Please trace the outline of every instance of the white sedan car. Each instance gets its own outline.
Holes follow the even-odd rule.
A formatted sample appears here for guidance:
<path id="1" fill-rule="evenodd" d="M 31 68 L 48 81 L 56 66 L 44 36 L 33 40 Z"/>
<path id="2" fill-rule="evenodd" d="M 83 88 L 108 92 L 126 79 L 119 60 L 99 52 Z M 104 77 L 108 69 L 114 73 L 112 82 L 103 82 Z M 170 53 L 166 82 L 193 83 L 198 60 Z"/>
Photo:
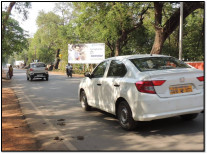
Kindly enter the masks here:
<path id="1" fill-rule="evenodd" d="M 106 59 L 97 66 L 92 73 L 85 73 L 86 77 L 81 80 L 79 87 L 79 95 L 82 108 L 87 111 L 92 107 L 98 108 L 112 114 L 116 115 L 122 128 L 126 130 L 131 130 L 135 128 L 135 121 L 148 121 L 176 116 L 180 116 L 182 119 L 189 120 L 196 118 L 198 114 L 203 110 L 204 101 L 203 90 L 203 86 L 204 78 L 203 71 L 196 69 L 173 57 L 161 55 L 131 55 L 129 56 L 122 56 Z"/>

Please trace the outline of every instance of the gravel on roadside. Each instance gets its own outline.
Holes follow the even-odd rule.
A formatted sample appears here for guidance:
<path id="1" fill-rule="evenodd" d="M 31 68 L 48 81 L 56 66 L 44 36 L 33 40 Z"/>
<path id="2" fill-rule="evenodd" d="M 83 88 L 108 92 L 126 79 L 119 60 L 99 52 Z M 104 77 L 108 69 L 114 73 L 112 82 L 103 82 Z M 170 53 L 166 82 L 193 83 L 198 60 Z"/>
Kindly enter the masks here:
<path id="1" fill-rule="evenodd" d="M 17 98 L 14 92 L 9 86 L 11 81 L 10 80 L 6 80 L 6 76 L 5 72 L 2 72 L 2 150 L 3 152 L 8 151 L 39 151 L 39 148 L 36 140 L 33 133 L 30 130 L 24 116 L 22 112 Z"/>

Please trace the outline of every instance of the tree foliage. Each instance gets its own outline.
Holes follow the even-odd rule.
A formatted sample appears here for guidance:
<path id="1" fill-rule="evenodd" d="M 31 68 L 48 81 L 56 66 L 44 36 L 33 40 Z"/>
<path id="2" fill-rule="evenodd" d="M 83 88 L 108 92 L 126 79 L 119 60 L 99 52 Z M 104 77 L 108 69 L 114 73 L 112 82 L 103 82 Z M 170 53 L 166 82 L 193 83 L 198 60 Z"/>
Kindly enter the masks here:
<path id="1" fill-rule="evenodd" d="M 4 8 L 7 10 L 2 12 L 4 12 L 4 16 L 2 18 L 2 39 L 4 39 L 5 31 L 7 23 L 8 20 L 10 15 L 13 8 L 13 7 L 17 10 L 19 14 L 23 14 L 23 19 L 27 19 L 28 11 L 28 10 L 31 6 L 31 2 L 10 2 L 8 7 Z"/>
<path id="2" fill-rule="evenodd" d="M 98 2 L 86 3 L 75 3 L 75 9 L 77 12 L 77 18 L 75 21 L 76 28 L 76 32 L 78 35 L 80 41 L 85 42 L 89 40 L 92 42 L 96 42 L 101 41 L 105 43 L 110 50 L 110 56 L 117 56 L 123 54 L 122 49 L 128 42 L 131 38 L 132 33 L 142 27 L 144 16 L 148 9 L 151 3 L 133 2 Z"/>
<path id="3" fill-rule="evenodd" d="M 18 22 L 10 17 L 11 12 L 13 8 L 19 12 L 17 13 L 23 14 L 24 19 L 28 18 L 27 17 L 29 7 L 30 9 L 31 3 L 29 2 L 10 2 L 8 6 L 2 11 L 2 60 L 5 61 L 10 58 L 8 57 L 16 53 L 20 53 L 29 46 L 26 38 L 27 37 L 22 28 L 20 27 Z"/>
<path id="4" fill-rule="evenodd" d="M 29 62 L 31 62 L 33 58 L 33 60 L 38 60 L 42 61 L 46 63 L 52 63 L 54 60 L 55 50 L 58 48 L 61 41 L 59 37 L 58 36 L 58 31 L 60 24 L 61 26 L 61 21 L 59 16 L 52 12 L 44 13 L 46 12 L 40 11 L 37 20 L 38 30 L 35 34 L 33 39 L 31 40 L 29 50 L 30 53 Z"/>
<path id="5" fill-rule="evenodd" d="M 204 60 L 205 43 L 204 40 L 205 36 L 204 35 L 204 10 L 200 9 L 201 10 L 197 10 L 187 17 L 185 21 L 184 22 L 184 35 L 183 46 L 183 50 L 185 51 L 183 54 L 184 59 L 187 60 L 187 59 L 192 61 L 197 60 Z"/>
<path id="6" fill-rule="evenodd" d="M 4 60 L 15 53 L 19 53 L 21 52 L 28 47 L 27 38 L 26 40 L 26 35 L 24 34 L 24 30 L 20 27 L 18 22 L 15 20 L 11 18 L 9 18 L 7 22 L 7 26 L 5 30 L 5 36 L 3 40 L 2 38 L 2 59 Z"/>
<path id="7" fill-rule="evenodd" d="M 157 40 L 155 38 L 159 36 L 163 38 L 161 42 L 158 41 L 162 54 L 178 57 L 178 41 L 179 31 L 178 27 L 179 13 L 179 2 L 60 2 L 56 4 L 54 11 L 46 13 L 40 12 L 37 19 L 38 30 L 34 36 L 35 37 L 30 39 L 30 46 L 27 54 L 29 58 L 29 62 L 35 59 L 35 49 L 37 59 L 49 64 L 55 61 L 55 52 L 59 49 L 62 56 L 60 68 L 65 69 L 65 65 L 68 60 L 68 44 L 87 43 L 106 43 L 106 57 L 121 55 L 145 53 L 149 54 Z M 204 12 L 202 8 L 203 3 L 197 2 L 184 2 L 185 12 L 183 43 L 183 56 L 185 60 L 203 60 L 204 52 Z"/>
<path id="8" fill-rule="evenodd" d="M 73 4 L 70 2 L 58 2 L 60 3 L 55 3 L 54 13 L 59 14 L 62 22 L 62 25 L 66 25 L 70 23 L 69 22 L 73 19 L 72 10 L 73 12 Z"/>

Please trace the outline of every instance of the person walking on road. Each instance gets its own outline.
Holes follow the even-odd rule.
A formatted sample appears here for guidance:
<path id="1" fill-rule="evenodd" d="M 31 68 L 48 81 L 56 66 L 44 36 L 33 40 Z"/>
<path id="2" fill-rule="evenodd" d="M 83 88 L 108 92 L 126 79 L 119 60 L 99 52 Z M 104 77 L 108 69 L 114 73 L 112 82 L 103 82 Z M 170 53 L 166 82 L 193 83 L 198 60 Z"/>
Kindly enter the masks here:
<path id="1" fill-rule="evenodd" d="M 9 74 L 9 78 L 12 79 L 13 74 L 13 70 L 12 65 L 10 65 L 8 73 Z"/>

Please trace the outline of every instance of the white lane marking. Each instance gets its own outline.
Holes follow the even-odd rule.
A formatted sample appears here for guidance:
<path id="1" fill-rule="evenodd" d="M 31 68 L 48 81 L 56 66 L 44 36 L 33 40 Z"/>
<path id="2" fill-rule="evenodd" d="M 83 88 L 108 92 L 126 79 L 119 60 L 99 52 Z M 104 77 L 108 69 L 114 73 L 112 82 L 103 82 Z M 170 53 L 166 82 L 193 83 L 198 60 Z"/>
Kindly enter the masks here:
<path id="1" fill-rule="evenodd" d="M 44 121 L 49 125 L 49 127 L 53 128 L 57 133 L 57 134 L 60 138 L 62 137 L 63 139 L 64 135 L 54 126 L 53 125 L 50 121 L 46 119 L 44 115 L 41 111 L 42 110 L 39 110 L 31 100 L 29 97 L 24 94 L 23 90 L 18 89 L 17 91 L 15 88 L 14 88 L 16 92 L 20 94 L 21 95 L 23 95 L 21 96 L 26 98 L 26 99 L 32 106 L 36 112 L 37 113 L 41 116 Z M 73 146 L 71 142 L 66 139 L 67 140 L 63 140 L 62 143 L 69 149 L 67 150 L 76 151 L 78 150 L 74 145 Z M 16 82 L 15 83 L 16 85 Z M 20 91 L 22 92 L 19 92 Z"/>

